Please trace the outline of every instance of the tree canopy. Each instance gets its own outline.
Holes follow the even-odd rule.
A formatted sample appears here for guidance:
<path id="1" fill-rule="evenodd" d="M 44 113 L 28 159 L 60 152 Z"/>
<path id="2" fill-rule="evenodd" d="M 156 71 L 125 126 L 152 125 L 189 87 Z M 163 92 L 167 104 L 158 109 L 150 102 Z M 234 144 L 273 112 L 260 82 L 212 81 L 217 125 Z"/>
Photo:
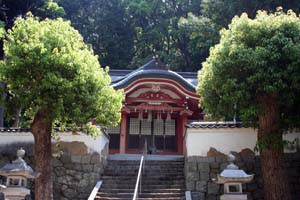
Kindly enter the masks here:
<path id="1" fill-rule="evenodd" d="M 70 26 L 70 22 L 63 21 L 62 19 L 40 21 L 33 17 L 28 15 L 26 19 L 20 18 L 16 20 L 13 28 L 8 31 L 7 38 L 4 43 L 4 49 L 6 58 L 1 67 L 2 82 L 7 83 L 7 89 L 12 95 L 11 99 L 17 99 L 18 105 L 22 108 L 26 110 L 27 116 L 33 117 L 38 110 L 46 108 L 49 112 L 49 117 L 60 122 L 66 122 L 71 121 L 78 125 L 81 125 L 91 120 L 96 119 L 100 124 L 107 125 L 111 125 L 117 123 L 120 117 L 119 110 L 121 106 L 121 102 L 122 96 L 121 92 L 115 92 L 110 85 L 110 78 L 106 70 L 102 69 L 99 64 L 97 56 L 94 55 L 92 50 L 84 43 L 82 37 L 75 29 Z"/>
<path id="2" fill-rule="evenodd" d="M 72 24 L 81 34 L 86 42 L 90 44 L 97 55 L 98 55 L 102 65 L 120 69 L 133 69 L 138 67 L 145 63 L 150 58 L 155 55 L 159 55 L 163 62 L 169 64 L 172 70 L 181 71 L 196 71 L 202 67 L 201 64 L 207 57 L 209 53 L 209 48 L 215 45 L 219 40 L 219 30 L 224 27 L 227 27 L 233 17 L 242 13 L 246 12 L 250 18 L 255 17 L 257 9 L 264 9 L 273 13 L 279 5 L 287 10 L 292 8 L 296 12 L 300 12 L 300 5 L 297 1 L 275 0 L 191 0 L 150 0 L 110 0 L 21 0 L 1 0 L 0 20 L 5 21 L 8 28 L 12 26 L 12 22 L 17 16 L 21 16 L 30 11 L 35 15 L 44 18 L 49 18 L 64 17 L 72 22 Z M 189 26 L 183 19 L 187 19 Z"/>
<path id="3" fill-rule="evenodd" d="M 247 14 L 243 14 L 239 17 L 234 17 L 228 28 L 221 31 L 221 36 L 220 43 L 210 49 L 210 55 L 204 63 L 198 77 L 199 81 L 198 88 L 198 92 L 201 96 L 200 104 L 207 112 L 216 118 L 225 117 L 233 119 L 235 115 L 245 122 L 252 122 L 249 124 L 258 128 L 258 141 L 257 145 L 260 153 L 262 170 L 264 181 L 264 190 L 265 194 L 264 199 L 268 200 L 287 199 L 291 199 L 291 195 L 283 166 L 283 148 L 282 133 L 286 130 L 300 128 L 300 106 L 299 106 L 300 94 L 300 18 L 291 10 L 285 14 L 280 7 L 277 12 L 269 14 L 265 11 L 259 11 L 254 19 L 250 19 Z"/>
<path id="4" fill-rule="evenodd" d="M 266 95 L 277 94 L 278 102 L 277 102 L 280 107 L 280 115 L 282 128 L 294 127 L 300 119 L 298 102 L 300 97 L 299 93 L 300 87 L 300 60 L 299 56 L 300 50 L 300 19 L 294 12 L 290 11 L 285 15 L 281 10 L 273 14 L 268 14 L 264 11 L 259 11 L 255 19 L 251 19 L 245 14 L 234 18 L 228 29 L 221 30 L 221 38 L 220 43 L 211 49 L 209 58 L 203 64 L 203 69 L 199 74 L 199 82 L 198 93 L 201 94 L 201 104 L 208 112 L 216 117 L 226 116 L 232 119 L 235 114 L 244 121 L 252 121 L 256 122 L 259 114 L 264 111 L 260 109 L 260 97 Z"/>
<path id="5" fill-rule="evenodd" d="M 299 12 L 300 5 L 292 1 L 274 0 L 252 1 L 242 0 L 188 0 L 167 0 L 163 1 L 159 0 L 127 0 L 121 1 L 93 0 L 89 1 L 83 0 L 58 0 L 58 2 L 66 11 L 66 18 L 71 20 L 76 28 L 81 32 L 86 41 L 92 45 L 94 50 L 100 57 L 101 63 L 105 66 L 107 65 L 113 68 L 128 69 L 136 68 L 145 63 L 148 59 L 154 55 L 159 55 L 163 62 L 169 64 L 172 70 L 181 71 L 196 71 L 201 68 L 201 62 L 205 61 L 209 53 L 209 48 L 216 44 L 219 40 L 218 32 L 222 27 L 227 27 L 233 17 L 244 12 L 248 13 L 251 18 L 255 16 L 256 10 L 261 9 L 265 9 L 269 11 L 275 11 L 277 6 L 283 6 L 284 9 L 294 9 Z M 189 27 L 196 28 L 191 34 L 192 29 L 188 30 L 188 26 L 182 24 L 184 17 L 190 23 Z"/>

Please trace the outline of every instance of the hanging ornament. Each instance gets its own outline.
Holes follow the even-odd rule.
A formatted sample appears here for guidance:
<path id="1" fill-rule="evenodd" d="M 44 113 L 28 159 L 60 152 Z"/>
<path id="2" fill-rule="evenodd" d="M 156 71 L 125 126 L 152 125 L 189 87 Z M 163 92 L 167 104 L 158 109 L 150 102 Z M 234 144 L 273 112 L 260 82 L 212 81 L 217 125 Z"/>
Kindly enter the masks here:
<path id="1" fill-rule="evenodd" d="M 143 118 L 143 113 L 144 112 L 140 111 L 138 117 L 139 120 L 141 121 Z"/>
<path id="2" fill-rule="evenodd" d="M 170 121 L 171 119 L 171 115 L 169 111 L 167 114 L 166 121 Z"/>
<path id="3" fill-rule="evenodd" d="M 161 116 L 161 112 L 158 112 L 157 115 L 157 120 L 158 122 L 161 121 L 162 117 Z"/>
<path id="4" fill-rule="evenodd" d="M 148 121 L 151 122 L 152 120 L 152 111 L 149 111 L 148 114 Z"/>

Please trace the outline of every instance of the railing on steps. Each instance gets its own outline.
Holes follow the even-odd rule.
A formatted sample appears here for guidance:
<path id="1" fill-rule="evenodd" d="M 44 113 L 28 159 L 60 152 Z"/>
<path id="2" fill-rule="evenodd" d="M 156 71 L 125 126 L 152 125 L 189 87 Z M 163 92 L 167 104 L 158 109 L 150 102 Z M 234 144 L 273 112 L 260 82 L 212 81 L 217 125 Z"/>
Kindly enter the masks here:
<path id="1" fill-rule="evenodd" d="M 89 200 L 94 200 L 97 194 L 97 193 L 99 190 L 102 184 L 102 180 L 99 180 L 96 184 L 91 193 L 88 199 Z"/>
<path id="2" fill-rule="evenodd" d="M 136 200 L 138 197 L 138 189 L 140 192 L 141 194 L 142 188 L 142 184 L 141 186 L 142 180 L 142 173 L 144 173 L 144 169 L 145 163 L 144 157 L 146 157 L 147 151 L 147 139 L 145 139 L 145 141 L 143 149 L 143 156 L 141 157 L 139 169 L 136 183 L 133 197 L 133 200 Z"/>
<path id="3" fill-rule="evenodd" d="M 192 200 L 191 193 L 191 191 L 186 191 L 185 194 L 185 199 L 188 200 Z"/>
<path id="4" fill-rule="evenodd" d="M 142 176 L 141 176 L 143 168 L 144 158 L 144 156 L 142 156 L 141 159 L 139 169 L 136 183 L 133 197 L 133 200 L 136 200 L 138 196 L 138 189 L 141 193 L 141 186 Z"/>

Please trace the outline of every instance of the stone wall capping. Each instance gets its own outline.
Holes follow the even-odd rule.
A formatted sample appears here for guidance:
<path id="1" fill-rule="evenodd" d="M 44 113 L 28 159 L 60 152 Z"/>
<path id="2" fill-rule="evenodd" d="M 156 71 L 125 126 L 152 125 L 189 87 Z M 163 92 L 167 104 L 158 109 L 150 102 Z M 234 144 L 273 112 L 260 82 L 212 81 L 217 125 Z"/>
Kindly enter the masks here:
<path id="1" fill-rule="evenodd" d="M 243 128 L 243 126 L 242 122 L 234 122 L 230 121 L 226 122 L 213 122 L 204 121 L 200 122 L 192 122 L 186 125 L 187 128 L 194 128 L 198 129 L 199 128 L 205 129 L 222 128 Z"/>

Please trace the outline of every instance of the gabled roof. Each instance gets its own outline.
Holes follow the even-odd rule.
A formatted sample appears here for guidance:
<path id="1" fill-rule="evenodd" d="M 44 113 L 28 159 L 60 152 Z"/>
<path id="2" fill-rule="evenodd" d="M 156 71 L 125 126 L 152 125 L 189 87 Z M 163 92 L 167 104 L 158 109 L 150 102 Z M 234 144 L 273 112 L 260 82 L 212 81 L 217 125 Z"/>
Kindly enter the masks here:
<path id="1" fill-rule="evenodd" d="M 179 73 L 169 70 L 166 65 L 165 65 L 157 58 L 153 58 L 148 62 L 144 65 L 136 70 L 132 71 L 128 70 L 112 70 L 109 72 L 112 79 L 112 85 L 115 89 L 119 89 L 124 88 L 131 84 L 133 82 L 140 79 L 147 78 L 163 78 L 172 80 L 179 83 L 181 85 L 189 91 L 192 92 L 196 92 L 197 78 L 197 73 L 189 72 L 183 72 Z"/>

